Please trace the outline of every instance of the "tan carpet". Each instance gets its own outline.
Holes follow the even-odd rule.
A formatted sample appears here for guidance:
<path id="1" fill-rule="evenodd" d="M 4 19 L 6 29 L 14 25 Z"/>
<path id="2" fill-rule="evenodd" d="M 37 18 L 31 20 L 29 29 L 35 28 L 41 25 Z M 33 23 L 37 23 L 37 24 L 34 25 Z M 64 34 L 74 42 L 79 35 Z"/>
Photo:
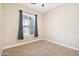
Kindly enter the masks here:
<path id="1" fill-rule="evenodd" d="M 4 50 L 2 55 L 5 56 L 79 56 L 79 52 L 74 50 L 63 47 L 49 42 L 44 40 L 42 40 L 28 44 L 16 47 L 11 48 Z"/>

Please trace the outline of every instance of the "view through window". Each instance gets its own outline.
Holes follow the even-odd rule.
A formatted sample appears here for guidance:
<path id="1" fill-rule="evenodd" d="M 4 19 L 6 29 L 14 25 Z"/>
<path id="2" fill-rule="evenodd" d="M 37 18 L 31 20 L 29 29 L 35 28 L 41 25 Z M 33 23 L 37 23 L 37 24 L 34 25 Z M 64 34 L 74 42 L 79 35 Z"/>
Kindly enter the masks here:
<path id="1" fill-rule="evenodd" d="M 35 16 L 30 14 L 24 13 L 23 14 L 23 32 L 24 38 L 33 37 L 34 37 L 35 29 Z"/>

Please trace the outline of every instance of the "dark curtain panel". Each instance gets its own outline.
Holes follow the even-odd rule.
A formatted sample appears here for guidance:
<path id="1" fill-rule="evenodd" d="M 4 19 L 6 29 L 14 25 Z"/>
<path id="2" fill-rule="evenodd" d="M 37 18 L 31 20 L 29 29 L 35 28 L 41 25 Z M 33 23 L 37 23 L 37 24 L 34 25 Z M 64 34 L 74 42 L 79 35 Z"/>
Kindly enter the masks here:
<path id="1" fill-rule="evenodd" d="M 19 29 L 18 36 L 18 40 L 22 40 L 23 38 L 23 19 L 22 10 L 19 10 Z"/>
<path id="2" fill-rule="evenodd" d="M 38 30 L 37 19 L 37 15 L 35 15 L 35 33 L 34 37 L 38 37 Z"/>

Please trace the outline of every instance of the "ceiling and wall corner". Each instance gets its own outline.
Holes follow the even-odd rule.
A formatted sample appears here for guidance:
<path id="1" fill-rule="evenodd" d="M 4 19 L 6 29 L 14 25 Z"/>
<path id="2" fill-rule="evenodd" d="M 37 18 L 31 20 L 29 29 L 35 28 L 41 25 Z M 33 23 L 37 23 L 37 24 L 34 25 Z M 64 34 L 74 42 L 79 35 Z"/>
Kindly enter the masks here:
<path id="1" fill-rule="evenodd" d="M 58 6 L 63 5 L 63 3 L 43 3 L 44 5 L 44 7 L 42 7 L 42 3 L 30 4 L 32 3 L 22 3 L 19 5 L 23 5 L 30 9 L 36 10 L 37 12 L 44 13 L 48 11 L 57 7 Z"/>

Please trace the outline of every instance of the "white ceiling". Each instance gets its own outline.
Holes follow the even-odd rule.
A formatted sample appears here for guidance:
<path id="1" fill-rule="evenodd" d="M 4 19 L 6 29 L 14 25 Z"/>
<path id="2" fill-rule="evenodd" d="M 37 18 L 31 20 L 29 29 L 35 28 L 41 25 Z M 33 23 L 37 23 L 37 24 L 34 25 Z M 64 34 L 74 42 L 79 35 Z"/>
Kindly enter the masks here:
<path id="1" fill-rule="evenodd" d="M 37 11 L 42 13 L 46 12 L 51 9 L 54 8 L 55 8 L 60 5 L 62 5 L 62 3 L 44 3 L 45 6 L 44 7 L 40 6 L 43 4 L 41 3 L 32 4 L 30 3 L 23 3 L 21 4 L 29 8 Z"/>

